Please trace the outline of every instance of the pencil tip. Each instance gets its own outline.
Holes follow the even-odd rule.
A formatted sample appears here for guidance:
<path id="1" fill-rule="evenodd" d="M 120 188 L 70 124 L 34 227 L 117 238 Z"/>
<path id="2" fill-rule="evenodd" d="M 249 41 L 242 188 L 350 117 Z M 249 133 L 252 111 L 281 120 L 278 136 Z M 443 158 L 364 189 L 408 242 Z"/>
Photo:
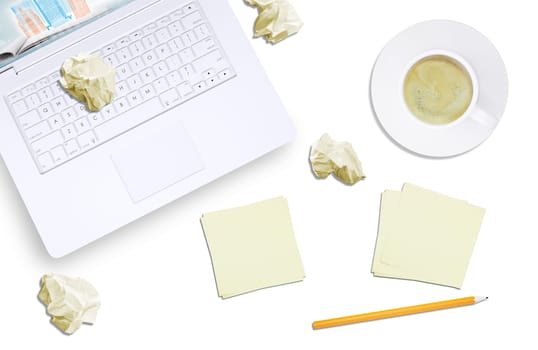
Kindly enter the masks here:
<path id="1" fill-rule="evenodd" d="M 477 296 L 476 298 L 475 296 L 475 304 L 482 302 L 489 299 L 488 298 L 488 297 L 481 296 Z"/>

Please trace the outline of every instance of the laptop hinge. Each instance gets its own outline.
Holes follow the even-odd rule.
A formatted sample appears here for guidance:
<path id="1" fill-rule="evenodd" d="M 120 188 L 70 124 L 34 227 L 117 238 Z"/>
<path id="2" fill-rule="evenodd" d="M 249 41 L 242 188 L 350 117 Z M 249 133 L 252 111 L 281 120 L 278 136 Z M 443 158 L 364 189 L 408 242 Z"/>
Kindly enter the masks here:
<path id="1" fill-rule="evenodd" d="M 10 65 L 6 65 L 8 66 L 0 67 L 0 75 L 10 74 L 13 76 L 17 75 L 18 73 L 15 67 Z"/>

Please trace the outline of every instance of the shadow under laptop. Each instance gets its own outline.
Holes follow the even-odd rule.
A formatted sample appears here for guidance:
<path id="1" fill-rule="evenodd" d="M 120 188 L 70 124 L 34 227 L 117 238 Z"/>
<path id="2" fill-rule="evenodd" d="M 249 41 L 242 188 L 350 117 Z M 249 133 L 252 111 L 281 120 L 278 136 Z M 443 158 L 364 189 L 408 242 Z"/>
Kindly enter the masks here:
<path id="1" fill-rule="evenodd" d="M 4 213 L 17 228 L 16 232 L 9 232 L 4 234 L 16 234 L 21 239 L 21 243 L 25 246 L 23 249 L 29 249 L 30 255 L 39 259 L 52 259 L 48 254 L 40 238 L 36 228 L 17 189 L 15 184 L 2 158 L 0 165 L 0 179 L 2 188 L 2 195 L 3 199 L 9 206 L 9 212 Z"/>

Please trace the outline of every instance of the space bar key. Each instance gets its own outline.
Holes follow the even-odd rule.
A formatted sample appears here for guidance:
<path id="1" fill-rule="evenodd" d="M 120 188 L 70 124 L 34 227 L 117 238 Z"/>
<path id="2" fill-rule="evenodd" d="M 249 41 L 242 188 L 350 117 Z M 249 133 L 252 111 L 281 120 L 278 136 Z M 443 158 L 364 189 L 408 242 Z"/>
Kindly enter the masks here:
<path id="1" fill-rule="evenodd" d="M 154 99 L 148 100 L 136 107 L 127 111 L 108 121 L 94 128 L 94 130 L 100 143 L 107 141 L 157 116 L 164 109 L 158 98 L 152 98 Z"/>

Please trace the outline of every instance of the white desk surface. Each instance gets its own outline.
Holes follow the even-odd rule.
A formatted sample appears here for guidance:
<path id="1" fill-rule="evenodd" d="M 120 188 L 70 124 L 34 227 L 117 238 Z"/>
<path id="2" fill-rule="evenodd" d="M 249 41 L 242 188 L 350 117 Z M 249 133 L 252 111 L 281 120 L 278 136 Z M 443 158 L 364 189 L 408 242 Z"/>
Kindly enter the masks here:
<path id="1" fill-rule="evenodd" d="M 296 124 L 299 136 L 293 143 L 209 185 L 65 258 L 55 260 L 47 255 L 7 171 L 0 161 L 0 268 L 2 279 L 0 286 L 0 348 L 5 349 L 97 349 L 124 348 L 149 349 L 387 349 L 528 348 L 536 343 L 534 318 L 538 309 L 535 265 L 537 236 L 536 211 L 537 186 L 536 155 L 538 148 L 535 85 L 538 76 L 535 11 L 530 2 L 452 0 L 448 2 L 419 0 L 397 1 L 324 1 L 292 0 L 306 25 L 298 35 L 273 47 L 260 39 L 251 41 Z M 389 140 L 373 117 L 369 101 L 369 79 L 374 61 L 386 42 L 401 30 L 417 22 L 440 18 L 458 20 L 481 30 L 496 46 L 506 62 L 510 81 L 510 95 L 506 113 L 494 134 L 480 147 L 463 156 L 442 160 L 423 159 L 404 151 Z M 374 278 L 370 270 L 377 229 L 380 194 L 385 189 L 399 189 L 408 181 L 488 208 L 462 290 L 408 281 Z M 307 274 L 304 282 L 259 291 L 226 300 L 218 299 L 210 259 L 199 218 L 205 212 L 249 203 L 280 195 L 288 197 L 296 236 Z M 44 307 L 36 300 L 40 276 L 48 271 L 83 277 L 96 286 L 103 300 L 96 325 L 84 326 L 72 336 L 64 336 L 49 324 Z M 318 181 L 312 176 L 307 159 L 310 144 L 327 131 L 336 139 L 351 141 L 363 163 L 368 179 L 350 188 L 332 179 Z M 460 297 L 485 294 L 490 300 L 475 306 L 316 331 L 310 329 L 313 320 Z M 257 13 L 239 0 L 230 1 L 248 36 Z"/>

